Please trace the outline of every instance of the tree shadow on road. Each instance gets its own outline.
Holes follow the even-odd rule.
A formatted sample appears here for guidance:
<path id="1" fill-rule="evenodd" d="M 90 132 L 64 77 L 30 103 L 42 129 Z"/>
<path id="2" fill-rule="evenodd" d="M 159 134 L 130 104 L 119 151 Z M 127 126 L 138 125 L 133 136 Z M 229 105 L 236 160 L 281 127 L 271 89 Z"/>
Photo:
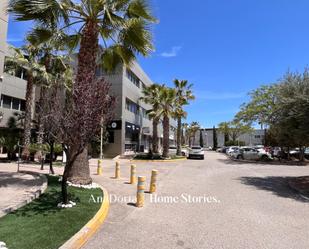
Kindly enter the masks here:
<path id="1" fill-rule="evenodd" d="M 266 177 L 242 177 L 238 179 L 242 182 L 242 184 L 253 186 L 257 188 L 257 189 L 269 191 L 278 196 L 286 198 L 290 198 L 301 202 L 308 202 L 309 204 L 309 200 L 307 200 L 299 195 L 299 193 L 292 189 L 288 184 L 289 180 L 294 179 L 294 177 L 273 176 L 270 176 Z"/>
<path id="2" fill-rule="evenodd" d="M 264 166 L 276 166 L 280 167 L 281 166 L 286 167 L 284 166 L 297 167 L 304 167 L 307 165 L 299 164 L 286 164 L 278 162 L 272 162 L 254 161 L 247 161 L 237 160 L 233 160 L 229 158 L 220 158 L 216 160 L 227 165 L 240 165 L 257 166 L 261 167 Z"/>
<path id="3" fill-rule="evenodd" d="M 0 172 L 0 188 L 2 187 L 6 187 L 17 186 L 21 188 L 26 187 L 32 187 L 41 186 L 43 183 L 39 176 L 33 175 L 28 174 L 23 172 L 24 173 L 19 173 L 13 172 L 15 173 L 9 172 Z"/>

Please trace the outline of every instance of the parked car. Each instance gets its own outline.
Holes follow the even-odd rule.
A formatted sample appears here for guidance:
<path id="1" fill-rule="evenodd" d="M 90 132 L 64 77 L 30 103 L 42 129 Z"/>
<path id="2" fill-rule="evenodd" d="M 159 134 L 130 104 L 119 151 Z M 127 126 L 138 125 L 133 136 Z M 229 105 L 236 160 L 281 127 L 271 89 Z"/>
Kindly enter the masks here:
<path id="1" fill-rule="evenodd" d="M 181 149 L 182 156 L 188 157 L 189 153 L 187 148 L 182 148 L 182 151 Z"/>
<path id="2" fill-rule="evenodd" d="M 226 154 L 228 154 L 230 156 L 233 151 L 239 149 L 239 147 L 237 146 L 232 146 L 228 147 L 228 149 L 226 150 Z"/>
<path id="3" fill-rule="evenodd" d="M 177 153 L 177 147 L 175 146 L 170 146 L 169 149 L 169 155 L 175 156 Z M 187 157 L 188 155 L 188 149 L 186 148 L 182 148 L 181 151 L 182 156 L 183 156 Z"/>
<path id="4" fill-rule="evenodd" d="M 169 149 L 169 155 L 176 155 L 177 149 L 177 147 L 175 146 L 170 146 Z"/>
<path id="5" fill-rule="evenodd" d="M 260 151 L 254 148 L 248 147 L 242 147 L 234 152 L 232 155 L 233 157 L 237 159 L 254 160 L 264 160 L 262 161 L 271 160 L 272 158 L 269 152 L 263 152 L 261 149 Z"/>
<path id="6" fill-rule="evenodd" d="M 198 146 L 194 146 L 189 149 L 189 153 L 188 157 L 189 159 L 193 158 L 197 158 L 204 159 L 204 151 L 202 147 Z"/>
<path id="7" fill-rule="evenodd" d="M 219 147 L 216 149 L 216 152 L 222 152 L 223 148 Z"/>
<path id="8" fill-rule="evenodd" d="M 272 156 L 275 157 L 280 157 L 281 148 L 279 147 L 273 147 L 271 151 Z"/>

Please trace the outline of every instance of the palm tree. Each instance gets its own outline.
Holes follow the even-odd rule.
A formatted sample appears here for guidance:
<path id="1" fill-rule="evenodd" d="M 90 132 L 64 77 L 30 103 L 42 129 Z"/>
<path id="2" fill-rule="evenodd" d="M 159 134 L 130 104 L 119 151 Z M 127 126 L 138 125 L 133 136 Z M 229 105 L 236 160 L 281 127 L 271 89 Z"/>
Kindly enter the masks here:
<path id="1" fill-rule="evenodd" d="M 128 66 L 135 58 L 137 53 L 146 56 L 153 50 L 152 41 L 152 36 L 149 29 L 149 24 L 155 21 L 151 14 L 148 6 L 146 0 L 111 0 L 90 1 L 48 0 L 10 0 L 8 11 L 15 14 L 16 19 L 20 21 L 34 20 L 38 23 L 46 23 L 47 26 L 57 26 L 61 30 L 70 29 L 71 34 L 79 41 L 79 47 L 77 73 L 76 81 L 73 86 L 73 105 L 75 109 L 79 109 L 80 101 L 85 93 L 84 89 L 92 86 L 95 81 L 95 74 L 99 56 L 99 38 L 101 38 L 104 47 L 100 61 L 104 69 L 111 72 L 119 63 L 123 63 Z M 87 156 L 87 145 L 83 143 L 72 146 L 70 154 L 72 160 L 72 164 L 69 171 L 78 176 L 75 182 L 87 183 L 91 182 L 89 166 Z M 77 172 L 84 172 L 82 175 Z M 73 30 L 78 30 L 75 34 Z M 74 164 L 77 159 L 78 163 Z"/>
<path id="2" fill-rule="evenodd" d="M 59 81 L 66 82 L 59 76 L 71 69 L 65 64 L 65 61 L 69 61 L 71 59 L 66 55 L 59 55 L 59 50 L 62 54 L 68 51 L 70 52 L 72 47 L 70 43 L 71 40 L 69 36 L 62 31 L 57 29 L 56 27 L 46 27 L 42 25 L 33 28 L 27 35 L 27 40 L 32 46 L 36 47 L 39 52 L 40 56 L 40 63 L 45 66 L 45 70 L 50 76 L 49 80 L 40 85 L 40 94 L 38 106 L 39 108 L 37 124 L 38 124 L 37 141 L 39 145 L 36 153 L 36 157 L 40 159 L 43 155 L 41 148 L 43 148 L 44 136 L 44 124 L 43 120 L 45 103 L 47 99 L 47 95 L 49 91 L 54 84 L 58 84 L 57 80 Z M 52 159 L 51 162 L 52 165 Z"/>
<path id="3" fill-rule="evenodd" d="M 158 126 L 160 119 L 160 115 L 159 117 L 158 112 L 160 104 L 160 94 L 162 90 L 162 86 L 158 84 L 153 84 L 143 89 L 142 93 L 143 93 L 144 97 L 139 98 L 148 105 L 149 103 L 152 107 L 152 109 L 147 111 L 147 113 L 152 120 L 153 131 L 152 142 L 152 149 L 153 153 L 159 153 L 158 142 Z"/>
<path id="4" fill-rule="evenodd" d="M 170 88 L 166 87 L 163 85 L 160 92 L 160 102 L 158 108 L 157 116 L 159 117 L 163 117 L 163 151 L 162 155 L 165 159 L 169 156 L 169 141 L 170 121 L 170 117 L 172 117 L 173 116 L 175 111 L 174 107 L 176 98 L 176 93 L 175 89 Z"/>
<path id="5" fill-rule="evenodd" d="M 192 121 L 189 127 L 190 134 L 189 141 L 190 147 L 191 145 L 194 146 L 195 144 L 195 139 L 196 133 L 200 128 L 200 127 L 199 123 L 194 121 L 193 123 Z M 193 136 L 193 140 L 191 144 L 191 139 Z"/>
<path id="6" fill-rule="evenodd" d="M 230 122 L 221 122 L 220 124 L 219 122 L 218 129 L 219 131 L 224 134 L 224 143 L 227 143 L 229 140 L 231 133 L 231 129 L 230 125 L 231 126 Z"/>
<path id="7" fill-rule="evenodd" d="M 26 93 L 26 104 L 24 116 L 23 146 L 22 157 L 28 160 L 30 155 L 29 146 L 31 142 L 32 115 L 33 93 L 33 89 L 35 84 L 39 84 L 47 80 L 48 76 L 44 67 L 39 62 L 39 54 L 37 48 L 31 45 L 32 44 L 28 44 L 21 49 L 12 47 L 11 49 L 14 53 L 13 57 L 8 57 L 6 60 L 7 65 L 6 70 L 13 72 L 18 68 L 21 68 L 26 71 L 27 78 Z"/>
<path id="8" fill-rule="evenodd" d="M 191 89 L 192 88 L 192 84 L 188 84 L 188 80 L 181 80 L 175 79 L 174 82 L 175 87 L 176 91 L 176 107 L 174 115 L 176 117 L 177 121 L 177 151 L 176 155 L 181 156 L 181 140 L 182 118 L 186 118 L 187 114 L 184 110 L 183 107 L 184 105 L 188 105 L 190 100 L 196 99 L 195 98 Z"/>
<path id="9" fill-rule="evenodd" d="M 187 130 L 189 126 L 188 123 L 182 123 L 182 145 L 186 145 L 187 143 L 187 139 L 188 141 L 187 136 Z"/>

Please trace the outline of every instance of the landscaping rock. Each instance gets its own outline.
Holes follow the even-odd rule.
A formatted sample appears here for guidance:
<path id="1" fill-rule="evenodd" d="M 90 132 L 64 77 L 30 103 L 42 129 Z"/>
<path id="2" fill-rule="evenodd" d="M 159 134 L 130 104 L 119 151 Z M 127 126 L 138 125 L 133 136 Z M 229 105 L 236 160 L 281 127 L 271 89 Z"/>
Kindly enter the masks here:
<path id="1" fill-rule="evenodd" d="M 101 187 L 97 184 L 95 183 L 87 184 L 89 185 L 74 184 L 73 183 L 68 181 L 67 183 L 69 187 L 70 186 L 79 188 L 90 189 L 94 189 L 99 188 Z"/>
<path id="2" fill-rule="evenodd" d="M 0 249 L 8 249 L 6 246 L 6 245 L 7 244 L 2 241 L 0 241 Z"/>

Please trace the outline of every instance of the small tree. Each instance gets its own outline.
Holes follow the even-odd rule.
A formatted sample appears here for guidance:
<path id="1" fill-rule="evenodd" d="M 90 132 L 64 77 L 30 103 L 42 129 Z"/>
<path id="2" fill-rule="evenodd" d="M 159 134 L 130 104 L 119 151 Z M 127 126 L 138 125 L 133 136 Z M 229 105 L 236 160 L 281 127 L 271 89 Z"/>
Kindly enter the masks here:
<path id="1" fill-rule="evenodd" d="M 217 132 L 215 126 L 213 126 L 213 150 L 216 150 L 218 145 L 217 138 Z"/>
<path id="2" fill-rule="evenodd" d="M 230 132 L 231 134 L 230 123 L 228 122 L 221 122 L 218 127 L 218 130 L 222 133 L 224 134 L 224 143 L 225 145 L 228 141 L 229 143 Z"/>
<path id="3" fill-rule="evenodd" d="M 68 203 L 67 182 L 72 172 L 77 176 L 85 172 L 75 172 L 73 166 L 76 159 L 83 151 L 86 146 L 90 143 L 94 136 L 99 131 L 101 122 L 103 116 L 105 122 L 109 122 L 112 117 L 112 111 L 115 99 L 109 95 L 110 85 L 101 78 L 92 83 L 93 87 L 91 88 L 86 85 L 77 85 L 75 91 L 79 92 L 83 91 L 83 95 L 76 94 L 76 95 L 67 92 L 65 100 L 64 101 L 63 90 L 59 85 L 55 85 L 53 89 L 53 98 L 47 103 L 48 107 L 44 117 L 45 121 L 50 123 L 54 130 L 53 134 L 56 139 L 63 144 L 63 148 L 67 156 L 67 160 L 63 174 L 62 185 L 62 195 L 63 203 Z"/>
<path id="4" fill-rule="evenodd" d="M 204 142 L 202 129 L 200 129 L 200 146 L 203 147 L 204 147 Z"/>

